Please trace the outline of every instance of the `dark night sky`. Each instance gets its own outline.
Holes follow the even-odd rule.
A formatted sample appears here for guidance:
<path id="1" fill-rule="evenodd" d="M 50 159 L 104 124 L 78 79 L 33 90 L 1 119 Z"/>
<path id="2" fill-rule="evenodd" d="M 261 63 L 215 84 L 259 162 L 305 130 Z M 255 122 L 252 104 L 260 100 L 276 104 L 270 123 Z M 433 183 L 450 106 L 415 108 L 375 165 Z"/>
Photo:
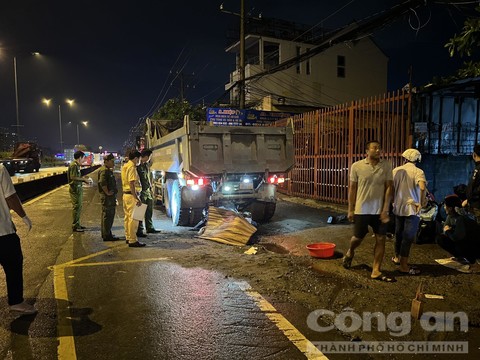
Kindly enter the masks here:
<path id="1" fill-rule="evenodd" d="M 2 1 L 0 8 L 0 126 L 9 128 L 16 123 L 13 65 L 13 56 L 17 55 L 21 132 L 24 137 L 37 140 L 41 146 L 59 149 L 59 131 L 57 107 L 48 109 L 41 102 L 42 97 L 53 98 L 57 105 L 62 104 L 64 144 L 71 145 L 76 142 L 76 125 L 66 125 L 70 122 L 89 120 L 89 129 L 80 128 L 80 141 L 95 148 L 99 146 L 112 151 L 120 150 L 131 127 L 155 105 L 157 97 L 165 100 L 179 96 L 179 82 L 170 85 L 172 78 L 170 71 L 176 72 L 182 68 L 185 74 L 195 73 L 194 77 L 186 78 L 187 84 L 195 84 L 195 89 L 187 90 L 186 96 L 189 101 L 198 103 L 216 101 L 224 92 L 224 85 L 234 67 L 234 57 L 224 52 L 227 42 L 227 32 L 239 21 L 238 17 L 219 12 L 220 1 L 179 0 L 175 1 L 144 0 L 130 1 L 91 0 L 72 2 L 51 0 L 35 1 Z M 375 32 L 373 38 L 390 59 L 389 68 L 389 90 L 398 89 L 408 82 L 408 66 L 412 63 L 414 84 L 421 85 L 431 80 L 434 75 L 449 75 L 459 62 L 449 58 L 443 44 L 464 24 L 459 9 L 452 6 L 431 5 L 417 11 L 421 24 L 426 26 L 417 32 L 410 27 L 407 16 L 386 28 Z M 398 0 L 296 0 L 246 0 L 247 10 L 256 16 L 260 11 L 264 17 L 277 18 L 314 25 L 325 19 L 323 26 L 330 28 L 336 28 L 377 13 L 399 2 Z M 240 0 L 223 0 L 224 8 L 238 13 Z M 76 99 L 77 106 L 71 110 L 64 102 L 67 97 Z M 28 56 L 31 51 L 40 51 L 41 57 Z M 410 18 L 411 25 L 416 25 L 417 18 L 412 14 Z"/>

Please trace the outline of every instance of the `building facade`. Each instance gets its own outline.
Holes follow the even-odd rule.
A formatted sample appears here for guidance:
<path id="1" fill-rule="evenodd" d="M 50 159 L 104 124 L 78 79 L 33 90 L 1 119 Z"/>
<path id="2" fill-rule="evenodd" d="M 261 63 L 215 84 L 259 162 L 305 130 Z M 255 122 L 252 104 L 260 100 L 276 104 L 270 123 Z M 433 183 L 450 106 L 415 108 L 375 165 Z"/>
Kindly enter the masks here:
<path id="1" fill-rule="evenodd" d="M 260 26 L 247 28 L 248 33 L 245 37 L 245 98 L 248 106 L 263 110 L 282 110 L 282 106 L 288 105 L 299 106 L 326 107 L 369 96 L 373 96 L 385 93 L 387 89 L 387 72 L 388 58 L 369 37 L 336 45 L 287 69 L 250 80 L 247 78 L 265 71 L 307 52 L 326 38 L 322 34 L 313 34 L 311 28 L 283 21 L 275 20 Z M 231 104 L 238 104 L 239 94 L 239 87 L 234 85 L 240 80 L 239 63 L 239 40 L 225 50 L 236 55 L 236 69 L 230 75 L 230 81 L 224 88 L 230 91 Z"/>

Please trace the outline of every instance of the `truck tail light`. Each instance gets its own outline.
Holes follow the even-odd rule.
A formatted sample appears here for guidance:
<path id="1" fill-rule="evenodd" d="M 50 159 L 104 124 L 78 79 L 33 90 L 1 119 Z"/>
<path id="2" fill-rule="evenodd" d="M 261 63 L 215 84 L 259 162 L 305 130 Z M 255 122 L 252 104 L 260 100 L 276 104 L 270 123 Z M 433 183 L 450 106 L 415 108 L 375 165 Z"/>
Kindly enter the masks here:
<path id="1" fill-rule="evenodd" d="M 277 176 L 278 175 L 274 175 L 269 177 L 268 182 L 271 184 L 281 184 L 285 182 L 285 177 L 284 179 L 283 175 Z"/>
<path id="2" fill-rule="evenodd" d="M 200 187 L 208 184 L 208 179 L 202 178 L 189 178 L 191 179 L 187 179 L 186 182 L 187 186 L 193 187 L 194 186 L 198 186 Z"/>

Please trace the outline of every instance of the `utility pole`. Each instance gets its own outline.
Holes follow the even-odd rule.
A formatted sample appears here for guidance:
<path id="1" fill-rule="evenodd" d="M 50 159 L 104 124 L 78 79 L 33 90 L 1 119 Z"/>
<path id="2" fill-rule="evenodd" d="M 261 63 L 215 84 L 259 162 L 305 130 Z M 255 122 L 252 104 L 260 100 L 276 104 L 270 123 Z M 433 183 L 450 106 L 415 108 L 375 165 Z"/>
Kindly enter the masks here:
<path id="1" fill-rule="evenodd" d="M 244 0 L 241 0 L 240 17 L 240 44 L 239 75 L 239 108 L 244 110 L 245 106 L 245 7 Z"/>
<path id="2" fill-rule="evenodd" d="M 16 109 L 16 132 L 17 142 L 21 141 L 20 140 L 20 129 L 19 110 L 19 103 L 18 88 L 17 71 L 17 67 L 16 56 L 14 56 L 14 75 L 15 89 Z"/>
<path id="3" fill-rule="evenodd" d="M 195 75 L 194 73 L 188 74 L 183 73 L 183 71 L 180 72 L 177 72 L 177 75 L 171 84 L 173 85 L 173 83 L 177 81 L 176 80 L 178 77 L 179 87 L 179 91 L 180 99 L 183 103 L 186 97 L 186 89 L 193 88 L 195 88 L 195 83 L 194 85 L 190 85 L 191 80 L 193 79 Z"/>

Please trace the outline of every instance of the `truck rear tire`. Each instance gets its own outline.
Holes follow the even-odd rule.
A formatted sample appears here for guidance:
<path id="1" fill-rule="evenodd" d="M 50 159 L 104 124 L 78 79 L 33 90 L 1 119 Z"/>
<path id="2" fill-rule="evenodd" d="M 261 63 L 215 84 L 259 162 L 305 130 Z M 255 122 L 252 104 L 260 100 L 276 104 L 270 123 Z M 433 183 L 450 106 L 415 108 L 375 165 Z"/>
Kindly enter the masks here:
<path id="1" fill-rule="evenodd" d="M 174 226 L 186 226 L 190 224 L 189 208 L 182 208 L 183 204 L 182 203 L 182 197 L 181 195 L 182 191 L 182 187 L 177 179 L 172 183 L 171 200 L 171 209 L 172 221 Z"/>
<path id="2" fill-rule="evenodd" d="M 276 210 L 276 203 L 266 203 L 265 208 L 265 214 L 264 221 L 269 221 L 273 216 Z"/>
<path id="3" fill-rule="evenodd" d="M 253 220 L 257 222 L 265 222 L 271 219 L 273 216 L 275 212 L 276 208 L 276 203 L 264 202 L 256 201 L 249 205 L 247 209 L 247 210 L 251 212 L 252 217 L 252 221 Z"/>

